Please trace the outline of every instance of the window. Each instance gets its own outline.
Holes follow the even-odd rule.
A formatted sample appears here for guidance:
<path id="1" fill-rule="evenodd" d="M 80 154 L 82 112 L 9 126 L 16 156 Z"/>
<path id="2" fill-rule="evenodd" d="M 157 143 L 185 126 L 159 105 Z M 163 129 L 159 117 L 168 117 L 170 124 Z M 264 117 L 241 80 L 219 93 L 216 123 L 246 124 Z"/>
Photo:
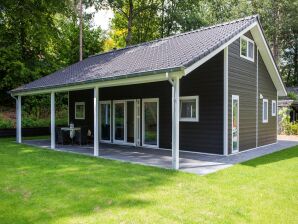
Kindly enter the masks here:
<path id="1" fill-rule="evenodd" d="M 159 147 L 159 99 L 157 98 L 152 98 L 150 99 L 143 99 L 142 102 L 142 144 L 143 146 L 154 147 Z"/>
<path id="2" fill-rule="evenodd" d="M 100 137 L 101 141 L 105 141 L 110 142 L 111 140 L 111 101 L 101 101 L 100 104 L 100 126 L 101 130 L 100 133 Z"/>
<path id="3" fill-rule="evenodd" d="M 240 38 L 240 56 L 251 61 L 254 61 L 254 42 L 250 39 L 244 36 Z"/>
<path id="4" fill-rule="evenodd" d="M 85 119 L 85 102 L 75 102 L 75 119 Z"/>
<path id="5" fill-rule="evenodd" d="M 180 97 L 180 121 L 195 122 L 199 121 L 199 105 L 198 107 L 199 101 L 199 97 L 197 96 L 187 96 L 183 97 Z"/>
<path id="6" fill-rule="evenodd" d="M 276 101 L 274 100 L 272 100 L 272 116 L 276 116 Z"/>
<path id="7" fill-rule="evenodd" d="M 263 123 L 268 123 L 268 100 L 267 99 L 263 99 Z"/>
<path id="8" fill-rule="evenodd" d="M 232 153 L 240 151 L 239 150 L 239 96 L 237 95 L 232 95 Z"/>

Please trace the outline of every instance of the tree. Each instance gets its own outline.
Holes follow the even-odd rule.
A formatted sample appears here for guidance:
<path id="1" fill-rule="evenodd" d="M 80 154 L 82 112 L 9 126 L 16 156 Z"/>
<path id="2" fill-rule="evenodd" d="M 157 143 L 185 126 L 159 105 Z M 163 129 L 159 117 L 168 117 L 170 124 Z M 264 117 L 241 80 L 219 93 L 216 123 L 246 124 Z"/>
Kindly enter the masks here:
<path id="1" fill-rule="evenodd" d="M 77 22 L 77 16 L 73 1 L 69 0 L 63 1 L 49 0 L 45 1 L 25 0 L 12 1 L 10 0 L 2 0 L 0 7 L 0 103 L 8 104 L 14 101 L 8 96 L 7 91 L 46 75 L 79 60 L 79 30 Z M 100 28 L 94 28 L 90 26 L 90 19 L 91 15 L 84 14 L 84 19 L 86 23 L 83 32 L 85 36 L 85 48 L 83 51 L 83 57 L 87 57 L 91 54 L 99 53 L 102 49 L 104 36 Z M 84 4 L 90 4 L 91 0 L 86 3 Z"/>

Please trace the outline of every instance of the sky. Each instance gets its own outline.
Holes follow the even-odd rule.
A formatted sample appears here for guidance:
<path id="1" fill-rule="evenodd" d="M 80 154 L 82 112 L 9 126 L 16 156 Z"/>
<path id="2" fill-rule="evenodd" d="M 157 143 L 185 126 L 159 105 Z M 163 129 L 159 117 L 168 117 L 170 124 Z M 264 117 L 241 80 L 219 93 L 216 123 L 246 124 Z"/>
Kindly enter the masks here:
<path id="1" fill-rule="evenodd" d="M 97 12 L 96 12 L 94 7 L 91 8 L 89 8 L 85 10 L 89 13 L 95 12 L 93 20 L 94 26 L 99 27 L 99 26 L 104 30 L 108 30 L 109 28 L 109 23 L 111 19 L 112 19 L 114 15 L 112 10 L 101 10 Z"/>

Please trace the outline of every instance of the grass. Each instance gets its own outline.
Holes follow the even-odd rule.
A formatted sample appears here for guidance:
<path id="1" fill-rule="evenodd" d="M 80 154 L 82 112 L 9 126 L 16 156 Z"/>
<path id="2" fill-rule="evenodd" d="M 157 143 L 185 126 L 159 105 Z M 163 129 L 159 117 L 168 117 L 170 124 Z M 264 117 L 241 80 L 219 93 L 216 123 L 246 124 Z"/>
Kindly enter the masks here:
<path id="1" fill-rule="evenodd" d="M 298 223 L 298 146 L 237 165 L 210 175 L 200 176 L 168 170 L 66 153 L 47 150 L 14 143 L 12 139 L 0 139 L 0 224 L 25 223 L 114 223 L 256 223 Z"/>

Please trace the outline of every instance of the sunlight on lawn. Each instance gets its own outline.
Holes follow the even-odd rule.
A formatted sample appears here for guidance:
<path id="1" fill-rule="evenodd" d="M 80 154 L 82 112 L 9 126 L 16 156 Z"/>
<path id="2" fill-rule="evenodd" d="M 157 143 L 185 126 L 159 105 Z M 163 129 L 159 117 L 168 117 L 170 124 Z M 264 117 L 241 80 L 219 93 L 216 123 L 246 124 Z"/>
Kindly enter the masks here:
<path id="1" fill-rule="evenodd" d="M 298 223 L 297 210 L 298 176 L 297 172 L 298 164 L 298 147 L 289 149 L 250 161 L 210 175 L 200 176 L 158 168 L 119 162 L 54 151 L 16 144 L 10 139 L 0 139 L 0 202 L 0 216 L 1 224 L 8 223 L 126 223 L 289 223 Z"/>

